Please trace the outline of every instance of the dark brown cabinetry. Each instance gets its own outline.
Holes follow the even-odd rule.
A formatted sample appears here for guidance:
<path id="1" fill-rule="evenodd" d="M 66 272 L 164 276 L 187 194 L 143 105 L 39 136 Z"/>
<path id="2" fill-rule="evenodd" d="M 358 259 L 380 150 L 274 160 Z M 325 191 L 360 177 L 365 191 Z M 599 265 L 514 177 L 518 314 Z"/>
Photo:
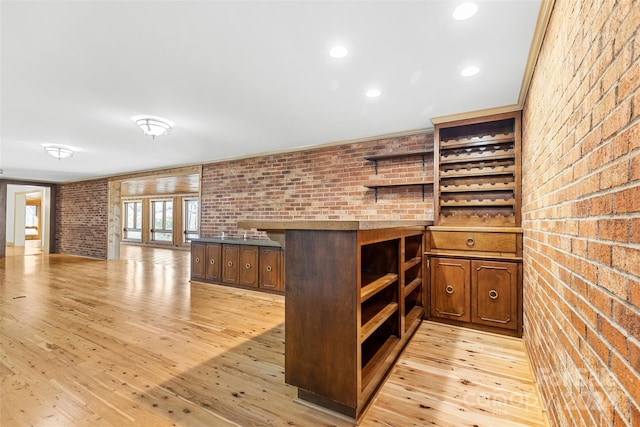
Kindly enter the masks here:
<path id="1" fill-rule="evenodd" d="M 433 258 L 431 262 L 431 316 L 441 318 L 469 322 L 471 318 L 470 310 L 471 306 L 470 261 L 461 259 Z"/>
<path id="2" fill-rule="evenodd" d="M 216 281 L 220 280 L 221 276 L 222 254 L 222 244 L 211 243 L 206 245 L 206 275 L 205 277 L 207 280 Z"/>
<path id="3" fill-rule="evenodd" d="M 283 260 L 282 249 L 276 243 L 269 241 L 255 241 L 212 239 L 195 239 L 191 244 L 191 276 L 192 280 L 250 288 L 255 288 L 268 291 L 283 292 L 284 288 L 282 281 Z"/>
<path id="4" fill-rule="evenodd" d="M 258 246 L 240 246 L 239 263 L 238 267 L 239 273 L 239 284 L 245 286 L 258 287 L 258 274 L 259 270 L 258 263 Z"/>
<path id="5" fill-rule="evenodd" d="M 263 289 L 278 291 L 283 291 L 282 266 L 282 260 L 281 251 L 279 248 L 261 247 L 259 254 L 259 287 Z"/>
<path id="6" fill-rule="evenodd" d="M 397 357 L 422 320 L 424 291 L 423 275 L 424 227 L 372 229 L 358 229 L 362 224 L 356 223 L 352 230 L 286 230 L 286 279 L 287 287 L 285 309 L 285 381 L 298 387 L 298 394 L 300 398 L 356 418 L 361 415 L 394 363 Z"/>
<path id="7" fill-rule="evenodd" d="M 502 114 L 458 120 L 435 120 L 434 167 L 435 226 L 430 227 L 426 235 L 429 276 L 429 315 L 431 319 L 517 336 L 522 336 L 522 243 L 521 216 L 521 167 L 520 152 L 521 114 L 517 111 Z"/>

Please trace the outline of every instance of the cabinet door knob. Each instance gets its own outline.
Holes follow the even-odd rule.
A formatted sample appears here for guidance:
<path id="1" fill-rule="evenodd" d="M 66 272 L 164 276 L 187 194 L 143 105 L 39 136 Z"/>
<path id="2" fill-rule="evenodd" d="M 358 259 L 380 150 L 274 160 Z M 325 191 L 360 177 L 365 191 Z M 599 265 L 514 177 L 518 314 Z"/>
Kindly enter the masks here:
<path id="1" fill-rule="evenodd" d="M 227 265 L 229 266 L 227 267 L 232 267 L 233 266 L 233 262 L 231 261 L 229 261 Z"/>
<path id="2" fill-rule="evenodd" d="M 466 240 L 466 245 L 470 247 L 473 247 L 475 245 L 475 241 L 474 238 L 470 237 L 469 236 Z"/>
<path id="3" fill-rule="evenodd" d="M 200 258 L 198 257 L 196 257 L 195 260 L 196 263 L 199 263 L 200 262 Z"/>
<path id="4" fill-rule="evenodd" d="M 492 290 L 489 291 L 489 297 L 493 300 L 497 299 L 498 297 L 498 293 L 497 291 L 492 289 Z"/>
<path id="5" fill-rule="evenodd" d="M 272 267 L 269 265 L 266 266 L 266 271 L 269 272 L 273 271 L 272 270 Z"/>
<path id="6" fill-rule="evenodd" d="M 210 264 L 214 265 L 215 263 L 215 259 L 211 259 L 210 262 Z"/>
<path id="7" fill-rule="evenodd" d="M 454 289 L 451 285 L 447 285 L 445 289 L 446 293 L 448 294 L 452 294 L 454 293 Z"/>
<path id="8" fill-rule="evenodd" d="M 251 264 L 250 263 L 246 263 L 245 266 L 246 269 L 250 269 L 251 268 Z"/>

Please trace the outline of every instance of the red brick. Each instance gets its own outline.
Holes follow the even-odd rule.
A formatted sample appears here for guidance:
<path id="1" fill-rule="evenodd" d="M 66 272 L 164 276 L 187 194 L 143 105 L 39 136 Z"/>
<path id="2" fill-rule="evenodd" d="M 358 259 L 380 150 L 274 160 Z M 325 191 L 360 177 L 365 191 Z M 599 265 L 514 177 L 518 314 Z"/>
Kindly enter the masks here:
<path id="1" fill-rule="evenodd" d="M 633 275 L 640 276 L 640 250 L 630 247 L 614 245 L 613 248 L 613 261 L 612 265 L 623 270 L 628 272 Z"/>
<path id="2" fill-rule="evenodd" d="M 620 214 L 625 213 L 629 213 L 640 212 L 640 185 L 614 193 L 614 206 L 616 213 Z"/>
<path id="3" fill-rule="evenodd" d="M 632 370 L 624 360 L 620 358 L 617 354 L 613 354 L 612 359 L 612 371 L 629 395 L 637 398 L 640 394 L 640 374 L 636 371 Z"/>
<path id="4" fill-rule="evenodd" d="M 635 181 L 640 180 L 640 152 L 631 158 L 630 169 L 630 181 Z"/>
<path id="5" fill-rule="evenodd" d="M 603 339 L 610 343 L 623 357 L 626 357 L 628 352 L 627 345 L 627 339 L 625 333 L 621 331 L 611 323 L 608 319 L 604 317 L 599 317 L 599 331 Z"/>
<path id="6" fill-rule="evenodd" d="M 623 329 L 627 330 L 632 337 L 640 338 L 640 308 L 626 305 L 626 304 L 620 302 L 614 301 L 614 319 Z"/>
<path id="7" fill-rule="evenodd" d="M 589 209 L 590 215 L 595 216 L 600 216 L 604 215 L 611 214 L 613 210 L 613 206 L 612 201 L 613 200 L 612 195 L 606 194 L 601 196 L 597 196 L 590 199 L 590 205 Z M 626 173 L 626 166 L 625 171 Z"/>
<path id="8" fill-rule="evenodd" d="M 603 138 L 607 138 L 617 132 L 624 127 L 630 122 L 631 118 L 631 107 L 632 103 L 630 101 L 626 101 L 623 103 L 618 105 L 609 116 L 604 119 L 603 124 Z"/>
<path id="9" fill-rule="evenodd" d="M 590 241 L 588 244 L 588 256 L 590 259 L 606 265 L 611 265 L 611 254 L 612 252 L 610 244 L 597 242 L 598 241 Z"/>
<path id="10" fill-rule="evenodd" d="M 603 240 L 608 240 L 626 243 L 629 239 L 629 229 L 628 231 L 629 221 L 626 219 L 615 218 L 617 219 L 602 219 L 598 221 L 599 238 Z"/>

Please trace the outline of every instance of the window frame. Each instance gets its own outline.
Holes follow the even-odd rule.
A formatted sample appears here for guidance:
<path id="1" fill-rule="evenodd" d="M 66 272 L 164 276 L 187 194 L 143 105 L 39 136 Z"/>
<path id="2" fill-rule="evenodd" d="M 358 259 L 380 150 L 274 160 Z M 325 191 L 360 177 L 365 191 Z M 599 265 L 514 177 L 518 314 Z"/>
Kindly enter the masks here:
<path id="1" fill-rule="evenodd" d="M 150 241 L 155 243 L 172 245 L 174 240 L 174 231 L 175 225 L 174 221 L 175 217 L 174 212 L 174 199 L 171 198 L 150 199 Z M 155 227 L 156 219 L 156 213 L 155 204 L 158 203 L 163 203 L 162 216 L 162 229 L 158 229 Z M 171 221 L 172 229 L 167 229 L 167 203 L 170 203 L 172 212 Z M 156 239 L 156 234 L 170 234 L 171 238 L 166 240 Z"/>
<path id="2" fill-rule="evenodd" d="M 123 200 L 123 233 L 122 240 L 130 242 L 142 242 L 143 224 L 143 201 L 140 199 L 134 199 L 130 200 Z M 128 215 L 128 211 L 127 209 L 129 204 L 139 205 L 139 209 L 140 215 L 138 216 L 137 212 L 137 208 L 134 208 L 134 227 L 129 227 Z M 140 236 L 139 238 L 132 238 L 127 236 L 127 232 L 138 232 Z M 141 223 L 137 224 L 139 218 L 140 222 Z"/>

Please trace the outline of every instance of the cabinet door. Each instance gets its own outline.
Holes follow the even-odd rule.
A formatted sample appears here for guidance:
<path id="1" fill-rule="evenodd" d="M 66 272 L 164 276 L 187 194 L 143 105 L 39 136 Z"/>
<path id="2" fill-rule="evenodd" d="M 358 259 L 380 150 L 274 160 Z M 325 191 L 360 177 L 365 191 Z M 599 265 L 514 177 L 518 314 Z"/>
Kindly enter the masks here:
<path id="1" fill-rule="evenodd" d="M 281 248 L 261 247 L 260 250 L 260 269 L 259 278 L 260 288 L 277 291 L 281 291 L 283 290 L 281 278 Z"/>
<path id="2" fill-rule="evenodd" d="M 450 319 L 467 322 L 471 320 L 470 311 L 470 261 L 466 260 L 439 258 L 433 258 L 431 264 L 431 315 L 435 317 Z"/>
<path id="3" fill-rule="evenodd" d="M 191 279 L 205 279 L 205 244 L 192 242 L 191 245 Z"/>
<path id="4" fill-rule="evenodd" d="M 206 247 L 206 280 L 218 281 L 220 280 L 221 260 L 221 249 L 222 245 L 217 243 L 208 243 Z"/>
<path id="5" fill-rule="evenodd" d="M 506 262 L 472 261 L 472 323 L 495 326 L 513 330 L 517 330 L 518 320 L 518 286 L 518 264 Z"/>
<path id="6" fill-rule="evenodd" d="M 258 286 L 258 246 L 240 246 L 240 257 L 238 269 L 239 273 L 239 284 L 247 286 L 256 287 Z"/>
<path id="7" fill-rule="evenodd" d="M 238 273 L 239 251 L 239 246 L 235 245 L 230 245 L 224 244 L 222 247 L 223 257 L 222 276 L 222 280 L 224 283 L 237 284 L 238 282 Z"/>

